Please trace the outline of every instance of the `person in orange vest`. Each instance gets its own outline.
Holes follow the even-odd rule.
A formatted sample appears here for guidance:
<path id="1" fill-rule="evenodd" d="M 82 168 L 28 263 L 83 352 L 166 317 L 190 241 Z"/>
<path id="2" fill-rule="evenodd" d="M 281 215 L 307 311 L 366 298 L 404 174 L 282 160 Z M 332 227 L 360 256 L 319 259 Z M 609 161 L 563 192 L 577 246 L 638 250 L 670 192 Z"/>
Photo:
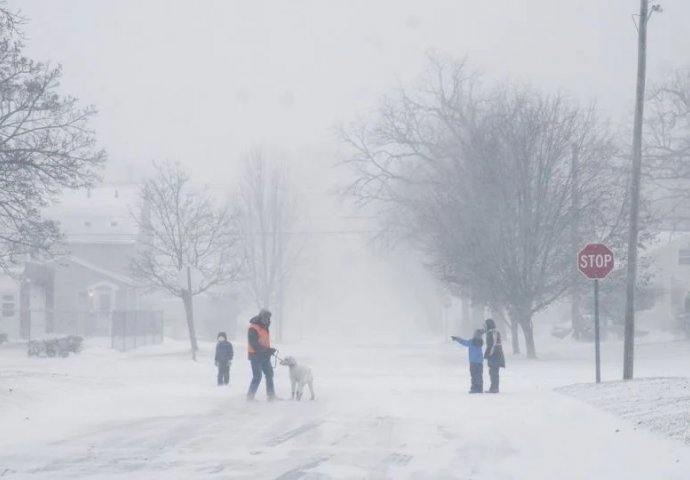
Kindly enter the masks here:
<path id="1" fill-rule="evenodd" d="M 250 362 L 253 376 L 249 388 L 247 395 L 247 400 L 254 400 L 257 391 L 262 379 L 262 373 L 266 380 L 266 390 L 269 401 L 276 400 L 273 378 L 274 374 L 270 359 L 276 351 L 270 344 L 270 334 L 269 329 L 271 321 L 271 312 L 262 308 L 259 314 L 251 319 L 248 331 L 248 358 Z"/>

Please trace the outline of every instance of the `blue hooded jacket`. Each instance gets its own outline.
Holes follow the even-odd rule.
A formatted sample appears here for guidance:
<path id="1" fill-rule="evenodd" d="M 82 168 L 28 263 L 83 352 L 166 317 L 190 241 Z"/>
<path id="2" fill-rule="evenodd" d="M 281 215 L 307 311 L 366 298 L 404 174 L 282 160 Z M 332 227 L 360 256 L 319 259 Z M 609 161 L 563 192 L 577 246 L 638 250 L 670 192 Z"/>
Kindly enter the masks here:
<path id="1" fill-rule="evenodd" d="M 468 347 L 469 362 L 475 364 L 483 364 L 484 359 L 482 350 L 483 342 L 481 338 L 464 339 L 460 337 L 453 337 L 453 340 L 462 345 Z"/>

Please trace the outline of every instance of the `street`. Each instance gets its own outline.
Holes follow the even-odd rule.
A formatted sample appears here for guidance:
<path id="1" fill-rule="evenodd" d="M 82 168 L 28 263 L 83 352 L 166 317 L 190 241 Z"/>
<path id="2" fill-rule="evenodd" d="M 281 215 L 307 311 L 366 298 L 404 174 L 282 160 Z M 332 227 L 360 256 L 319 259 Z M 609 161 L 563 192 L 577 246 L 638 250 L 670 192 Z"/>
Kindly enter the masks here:
<path id="1" fill-rule="evenodd" d="M 685 479 L 690 468 L 690 447 L 647 430 L 554 389 L 569 384 L 592 381 L 593 370 L 586 360 L 590 345 L 564 344 L 570 347 L 545 351 L 542 360 L 531 362 L 509 355 L 500 395 L 468 395 L 467 350 L 447 343 L 431 342 L 402 345 L 375 344 L 312 348 L 308 342 L 280 348 L 314 367 L 317 401 L 266 403 L 262 384 L 256 403 L 246 403 L 244 396 L 249 377 L 244 347 L 238 345 L 229 388 L 216 387 L 209 343 L 196 364 L 188 358 L 184 342 L 171 342 L 122 355 L 96 346 L 68 359 L 28 359 L 19 349 L 0 349 L 1 423 L 4 434 L 0 443 L 0 478 L 109 478 L 368 479 L 627 479 Z M 670 360 L 680 369 L 690 356 L 687 344 L 673 343 L 642 346 L 640 369 L 652 371 Z M 604 344 L 604 381 L 619 374 L 613 360 L 621 344 Z M 289 399 L 288 369 L 279 366 L 276 373 L 278 395 Z"/>

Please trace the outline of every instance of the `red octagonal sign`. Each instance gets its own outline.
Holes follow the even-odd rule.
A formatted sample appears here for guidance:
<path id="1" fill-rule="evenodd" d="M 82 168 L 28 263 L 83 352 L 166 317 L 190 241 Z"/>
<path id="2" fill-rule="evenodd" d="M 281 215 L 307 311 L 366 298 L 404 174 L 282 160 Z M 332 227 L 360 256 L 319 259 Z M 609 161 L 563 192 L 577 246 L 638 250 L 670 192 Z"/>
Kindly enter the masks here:
<path id="1" fill-rule="evenodd" d="M 603 279 L 611 272 L 614 267 L 614 255 L 610 248 L 603 244 L 587 244 L 578 254 L 577 259 L 579 271 L 588 278 L 593 279 Z"/>

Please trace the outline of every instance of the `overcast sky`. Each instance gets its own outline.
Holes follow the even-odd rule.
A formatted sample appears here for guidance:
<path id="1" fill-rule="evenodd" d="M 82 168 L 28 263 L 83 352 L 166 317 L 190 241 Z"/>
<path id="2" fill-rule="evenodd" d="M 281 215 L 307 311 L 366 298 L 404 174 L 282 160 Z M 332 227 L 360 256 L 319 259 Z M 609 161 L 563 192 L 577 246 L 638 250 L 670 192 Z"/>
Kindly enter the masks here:
<path id="1" fill-rule="evenodd" d="M 459 57 L 466 56 L 491 79 L 511 78 L 529 82 L 550 90 L 561 90 L 588 101 L 594 100 L 618 122 L 632 106 L 637 38 L 631 15 L 640 7 L 638 0 L 494 0 L 292 1 L 9 0 L 10 7 L 21 9 L 31 22 L 26 26 L 28 54 L 36 58 L 64 64 L 63 90 L 99 107 L 99 118 L 94 124 L 114 166 L 139 166 L 153 159 L 174 158 L 191 167 L 200 179 L 219 182 L 245 150 L 259 144 L 289 151 L 320 148 L 327 158 L 333 143 L 332 126 L 369 111 L 389 88 L 420 75 L 429 49 Z M 650 82 L 672 66 L 690 62 L 690 0 L 663 0 L 664 13 L 655 17 L 650 28 Z"/>

